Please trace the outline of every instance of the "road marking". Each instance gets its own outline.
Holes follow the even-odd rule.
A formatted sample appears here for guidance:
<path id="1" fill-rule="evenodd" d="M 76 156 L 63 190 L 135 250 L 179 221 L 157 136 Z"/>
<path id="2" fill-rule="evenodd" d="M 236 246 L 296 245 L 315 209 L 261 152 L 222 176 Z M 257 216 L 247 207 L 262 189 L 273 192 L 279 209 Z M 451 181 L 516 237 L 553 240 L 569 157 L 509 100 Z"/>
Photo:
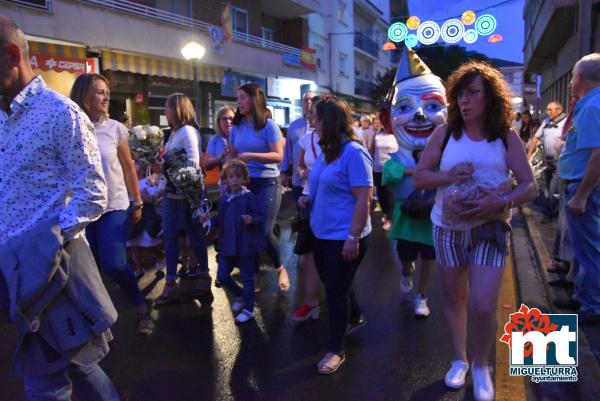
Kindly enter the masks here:
<path id="1" fill-rule="evenodd" d="M 495 366 L 496 400 L 499 401 L 505 400 L 512 401 L 526 400 L 525 377 L 509 376 L 509 349 L 505 344 L 498 341 L 504 332 L 504 325 L 508 322 L 510 314 L 516 312 L 518 308 L 516 296 L 512 248 L 506 259 L 506 264 L 500 291 L 497 309 L 498 328 L 496 338 L 496 362 Z"/>

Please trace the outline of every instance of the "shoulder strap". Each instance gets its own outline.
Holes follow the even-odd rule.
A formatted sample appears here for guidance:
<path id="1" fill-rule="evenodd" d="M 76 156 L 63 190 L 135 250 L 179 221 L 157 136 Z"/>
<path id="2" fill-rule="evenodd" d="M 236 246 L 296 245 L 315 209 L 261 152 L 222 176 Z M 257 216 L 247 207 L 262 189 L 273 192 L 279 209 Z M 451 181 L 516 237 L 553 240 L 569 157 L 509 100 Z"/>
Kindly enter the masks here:
<path id="1" fill-rule="evenodd" d="M 452 134 L 452 131 L 451 131 L 449 126 L 448 125 L 446 132 L 443 143 L 442 143 L 440 155 L 440 160 L 441 158 L 441 156 L 446 148 L 450 138 Z"/>

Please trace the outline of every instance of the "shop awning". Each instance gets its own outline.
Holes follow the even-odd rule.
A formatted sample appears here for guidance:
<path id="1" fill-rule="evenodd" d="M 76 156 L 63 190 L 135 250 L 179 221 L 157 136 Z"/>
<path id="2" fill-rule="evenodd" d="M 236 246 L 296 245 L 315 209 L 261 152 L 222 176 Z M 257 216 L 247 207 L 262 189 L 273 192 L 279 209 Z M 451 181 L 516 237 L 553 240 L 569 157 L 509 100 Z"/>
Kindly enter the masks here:
<path id="1" fill-rule="evenodd" d="M 193 80 L 193 68 L 191 63 L 166 59 L 136 55 L 104 50 L 102 56 L 103 69 L 107 70 L 120 71 L 188 80 Z M 221 83 L 223 79 L 224 70 L 220 67 L 216 67 L 198 64 L 198 80 L 206 82 Z"/>
<path id="2" fill-rule="evenodd" d="M 36 54 L 41 55 L 68 58 L 75 58 L 85 60 L 86 58 L 86 47 L 80 47 L 55 44 L 42 42 L 32 41 L 28 41 L 29 46 L 30 54 Z"/>

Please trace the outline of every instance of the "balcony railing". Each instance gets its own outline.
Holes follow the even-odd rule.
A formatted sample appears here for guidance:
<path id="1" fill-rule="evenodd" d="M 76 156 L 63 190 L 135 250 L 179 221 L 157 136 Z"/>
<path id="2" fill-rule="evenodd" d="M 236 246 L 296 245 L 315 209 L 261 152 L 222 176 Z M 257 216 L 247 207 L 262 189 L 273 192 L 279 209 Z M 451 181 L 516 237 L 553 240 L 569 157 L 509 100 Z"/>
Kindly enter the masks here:
<path id="1" fill-rule="evenodd" d="M 378 57 L 379 47 L 377 43 L 370 38 L 364 34 L 360 32 L 355 32 L 354 39 L 354 46 L 362 50 L 376 58 Z"/>
<path id="2" fill-rule="evenodd" d="M 209 23 L 152 7 L 142 5 L 128 0 L 79 0 L 81 2 L 107 8 L 124 13 L 152 19 L 158 21 L 206 32 L 207 32 Z M 233 37 L 235 41 L 263 48 L 284 54 L 301 55 L 301 50 L 297 48 L 261 38 L 253 35 L 233 31 Z"/>
<path id="3" fill-rule="evenodd" d="M 372 93 L 374 84 L 372 82 L 363 80 L 361 79 L 355 78 L 355 95 L 367 97 L 372 97 Z"/>

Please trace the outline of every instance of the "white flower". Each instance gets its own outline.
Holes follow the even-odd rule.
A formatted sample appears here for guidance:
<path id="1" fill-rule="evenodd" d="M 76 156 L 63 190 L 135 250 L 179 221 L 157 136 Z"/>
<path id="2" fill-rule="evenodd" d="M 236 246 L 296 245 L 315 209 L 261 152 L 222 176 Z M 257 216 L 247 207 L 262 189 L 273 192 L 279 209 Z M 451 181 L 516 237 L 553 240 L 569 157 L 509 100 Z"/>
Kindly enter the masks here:
<path id="1" fill-rule="evenodd" d="M 134 128 L 133 130 L 134 134 L 138 140 L 146 140 L 147 138 L 146 132 L 142 129 L 136 129 Z"/>
<path id="2" fill-rule="evenodd" d="M 177 175 L 175 178 L 176 181 L 181 181 L 182 178 L 181 175 Z"/>
<path id="3" fill-rule="evenodd" d="M 152 134 L 158 134 L 160 131 L 159 127 L 155 126 L 150 126 L 149 128 L 149 132 Z"/>

